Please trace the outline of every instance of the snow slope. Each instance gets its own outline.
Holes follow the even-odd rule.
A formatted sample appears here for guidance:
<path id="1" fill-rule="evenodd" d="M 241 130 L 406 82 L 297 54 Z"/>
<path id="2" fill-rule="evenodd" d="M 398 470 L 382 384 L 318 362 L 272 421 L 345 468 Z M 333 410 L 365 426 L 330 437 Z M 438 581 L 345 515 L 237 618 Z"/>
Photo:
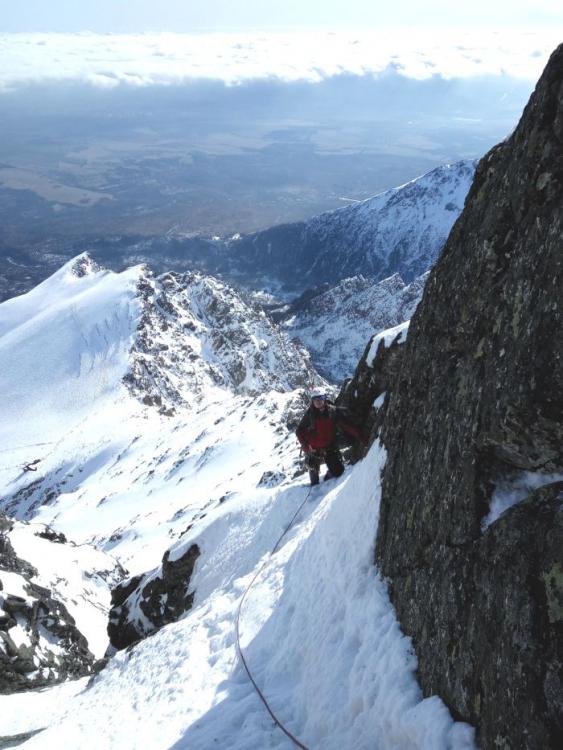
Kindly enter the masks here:
<path id="1" fill-rule="evenodd" d="M 384 453 L 376 444 L 365 460 L 337 482 L 315 489 L 279 551 L 266 567 L 247 600 L 242 615 L 242 647 L 257 680 L 281 720 L 308 748 L 401 749 L 473 748 L 471 728 L 454 723 L 439 698 L 423 699 L 414 677 L 416 661 L 408 639 L 401 634 L 383 583 L 372 563 L 374 536 L 379 504 L 379 473 L 384 463 Z M 169 625 L 128 652 L 120 652 L 86 690 L 70 701 L 66 715 L 44 733 L 29 740 L 25 747 L 44 748 L 62 744 L 76 748 L 90 748 L 93 736 L 103 748 L 149 748 L 257 750 L 292 747 L 286 736 L 273 725 L 237 660 L 234 639 L 234 619 L 238 600 L 251 578 L 255 567 L 268 553 L 309 489 L 293 481 L 280 489 L 256 491 L 215 511 L 203 529 L 189 533 L 177 548 L 197 540 L 206 562 L 198 566 L 195 575 L 196 602 L 193 610 L 177 623 Z"/>

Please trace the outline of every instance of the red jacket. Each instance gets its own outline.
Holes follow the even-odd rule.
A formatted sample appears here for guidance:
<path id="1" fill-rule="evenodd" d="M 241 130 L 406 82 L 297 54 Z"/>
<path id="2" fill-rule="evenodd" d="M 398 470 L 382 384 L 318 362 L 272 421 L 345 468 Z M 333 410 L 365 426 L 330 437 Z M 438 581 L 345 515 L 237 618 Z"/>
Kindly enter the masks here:
<path id="1" fill-rule="evenodd" d="M 302 447 L 306 452 L 312 449 L 325 449 L 335 442 L 337 426 L 357 439 L 362 440 L 359 430 L 345 421 L 339 409 L 331 404 L 327 404 L 324 409 L 320 410 L 313 406 L 309 407 L 296 430 L 297 437 Z"/>

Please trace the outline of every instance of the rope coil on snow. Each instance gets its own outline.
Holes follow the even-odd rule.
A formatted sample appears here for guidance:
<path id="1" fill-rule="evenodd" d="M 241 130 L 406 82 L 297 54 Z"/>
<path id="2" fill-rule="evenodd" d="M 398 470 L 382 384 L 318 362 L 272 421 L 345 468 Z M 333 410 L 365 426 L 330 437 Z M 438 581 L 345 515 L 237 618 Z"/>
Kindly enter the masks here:
<path id="1" fill-rule="evenodd" d="M 274 546 L 269 556 L 256 573 L 247 587 L 242 596 L 239 603 L 235 622 L 236 640 L 236 645 L 239 656 L 247 675 L 260 699 L 268 712 L 273 721 L 295 745 L 303 750 L 309 750 L 309 748 L 299 741 L 282 723 L 277 717 L 256 682 L 249 668 L 244 656 L 240 643 L 240 617 L 243 604 L 246 597 L 253 585 L 272 557 L 278 549 L 281 542 L 293 525 L 295 520 L 311 494 L 312 488 L 311 486 L 305 498 L 294 514 L 290 522 Z"/>

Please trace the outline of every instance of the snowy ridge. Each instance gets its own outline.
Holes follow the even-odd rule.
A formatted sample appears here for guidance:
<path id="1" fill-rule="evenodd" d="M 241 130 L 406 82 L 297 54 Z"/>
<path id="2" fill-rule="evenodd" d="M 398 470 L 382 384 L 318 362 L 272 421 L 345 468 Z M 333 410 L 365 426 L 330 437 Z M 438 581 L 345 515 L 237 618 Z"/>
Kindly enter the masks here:
<path id="1" fill-rule="evenodd" d="M 398 325 L 411 318 L 421 298 L 428 274 L 418 277 L 408 285 L 396 274 L 378 283 L 361 276 L 346 279 L 328 290 L 309 299 L 305 307 L 300 306 L 294 312 L 291 307 L 283 324 L 285 330 L 307 347 L 317 368 L 327 377 L 337 382 L 351 376 L 368 342 L 373 335 Z"/>
<path id="2" fill-rule="evenodd" d="M 141 309 L 137 297 L 137 284 L 142 273 L 142 267 L 131 268 L 120 275 L 101 270 L 84 254 L 64 265 L 58 272 L 27 294 L 7 301 L 0 305 L 0 346 L 2 407 L 0 425 L 0 443 L 9 446 L 63 439 L 76 424 L 89 417 L 97 405 L 114 398 L 129 365 L 128 359 Z"/>
<path id="3" fill-rule="evenodd" d="M 454 164 L 441 166 L 410 182 L 354 205 L 323 213 L 306 222 L 282 225 L 249 235 L 227 241 L 223 247 L 208 245 L 208 260 L 194 254 L 203 263 L 208 262 L 222 272 L 235 276 L 254 286 L 261 283 L 273 289 L 281 282 L 288 289 L 303 291 L 325 283 L 336 284 L 344 278 L 362 275 L 380 281 L 398 272 L 407 283 L 427 272 L 435 262 L 455 221 L 461 212 L 475 172 L 476 161 L 462 161 Z"/>
<path id="4" fill-rule="evenodd" d="M 354 256 L 363 255 L 365 264 L 361 273 L 381 279 L 397 270 L 408 280 L 426 272 L 433 264 L 462 208 L 474 174 L 476 161 L 463 161 L 437 168 L 410 182 L 382 193 L 361 203 L 317 216 L 308 223 L 307 231 L 327 248 L 316 260 L 309 273 L 312 277 L 329 262 L 339 269 L 348 269 Z M 338 247 L 338 241 L 345 237 L 346 249 Z M 328 259 L 328 246 L 332 256 Z M 349 251 L 353 247 L 352 259 Z"/>

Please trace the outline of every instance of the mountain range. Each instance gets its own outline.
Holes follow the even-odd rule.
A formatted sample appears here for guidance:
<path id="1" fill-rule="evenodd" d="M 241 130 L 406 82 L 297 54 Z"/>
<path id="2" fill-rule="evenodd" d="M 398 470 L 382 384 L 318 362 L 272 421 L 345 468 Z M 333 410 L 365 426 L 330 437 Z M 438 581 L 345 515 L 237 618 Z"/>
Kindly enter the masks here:
<path id="1" fill-rule="evenodd" d="M 450 750 L 557 747 L 563 735 L 561 716 L 562 479 L 560 385 L 561 197 L 563 46 L 555 51 L 514 134 L 479 161 L 442 168 L 369 201 L 315 219 L 241 238 L 184 241 L 168 238 L 157 243 L 113 243 L 111 265 L 142 261 L 128 269 L 103 268 L 104 251 L 78 254 L 35 288 L 0 304 L 1 475 L 0 512 L 0 705 L 3 735 L 32 748 L 68 747 L 146 748 L 261 750 L 266 747 Z M 311 487 L 293 431 L 317 387 L 329 393 L 361 438 L 343 451 L 352 459 L 341 477 Z M 323 379 L 346 379 L 339 391 Z"/>

